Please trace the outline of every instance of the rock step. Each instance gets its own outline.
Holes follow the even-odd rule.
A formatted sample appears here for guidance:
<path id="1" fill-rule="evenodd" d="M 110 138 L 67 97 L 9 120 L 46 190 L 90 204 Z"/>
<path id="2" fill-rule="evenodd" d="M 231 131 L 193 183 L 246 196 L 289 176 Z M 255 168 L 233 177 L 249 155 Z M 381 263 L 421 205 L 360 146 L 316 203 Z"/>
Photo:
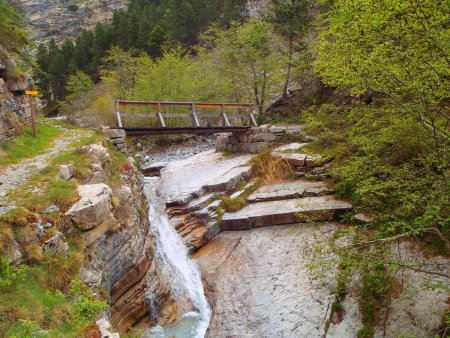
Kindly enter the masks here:
<path id="1" fill-rule="evenodd" d="M 292 199 L 304 197 L 308 197 L 330 195 L 334 193 L 334 191 L 326 186 L 324 182 L 303 180 L 296 180 L 296 181 L 267 185 L 258 189 L 247 198 L 248 203 L 255 203 L 259 202 Z"/>
<path id="2" fill-rule="evenodd" d="M 310 155 L 297 153 L 272 152 L 273 156 L 284 159 L 290 164 L 294 167 L 299 168 L 312 168 L 320 166 L 319 159 L 319 158 Z"/>
<path id="3" fill-rule="evenodd" d="M 244 230 L 256 227 L 319 221 L 329 221 L 334 219 L 341 214 L 351 210 L 352 207 L 350 203 L 337 199 L 332 196 L 321 196 L 317 197 L 308 197 L 297 199 L 263 202 L 250 204 L 239 211 L 234 213 L 225 213 L 222 218 L 221 225 L 222 230 Z"/>

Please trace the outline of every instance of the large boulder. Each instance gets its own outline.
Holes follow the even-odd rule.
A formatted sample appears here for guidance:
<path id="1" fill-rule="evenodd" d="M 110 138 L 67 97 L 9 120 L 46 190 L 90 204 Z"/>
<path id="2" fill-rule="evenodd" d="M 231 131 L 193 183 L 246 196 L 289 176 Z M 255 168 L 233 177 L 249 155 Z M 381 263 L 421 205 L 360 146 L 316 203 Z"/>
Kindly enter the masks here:
<path id="1" fill-rule="evenodd" d="M 95 163 L 102 165 L 110 161 L 110 156 L 108 151 L 106 148 L 99 144 L 92 144 L 83 147 L 80 149 L 85 152 L 89 154 L 90 154 L 92 162 Z"/>
<path id="2" fill-rule="evenodd" d="M 78 194 L 80 195 L 81 199 L 68 210 L 65 215 L 71 219 L 81 230 L 88 230 L 99 225 L 101 223 L 110 217 L 112 206 L 111 201 L 112 191 L 108 185 L 101 183 L 99 184 L 89 184 L 78 187 Z"/>

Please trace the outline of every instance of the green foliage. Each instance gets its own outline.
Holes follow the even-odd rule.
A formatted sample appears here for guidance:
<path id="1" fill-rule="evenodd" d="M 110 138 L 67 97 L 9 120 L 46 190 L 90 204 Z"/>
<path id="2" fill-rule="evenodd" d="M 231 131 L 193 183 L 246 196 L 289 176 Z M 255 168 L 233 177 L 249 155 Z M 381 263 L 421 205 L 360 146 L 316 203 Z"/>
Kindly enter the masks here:
<path id="1" fill-rule="evenodd" d="M 0 292 L 0 333 L 8 337 L 38 337 L 42 335 L 49 337 L 59 337 L 76 336 L 80 330 L 93 321 L 100 311 L 106 307 L 106 302 L 96 299 L 91 290 L 77 278 L 71 280 L 69 290 L 65 293 L 60 291 L 48 289 L 46 284 L 48 272 L 46 268 L 40 266 L 30 267 L 23 266 L 19 268 L 10 267 L 11 274 L 20 274 L 21 278 L 16 278 L 14 283 L 8 286 L 7 292 Z"/>
<path id="2" fill-rule="evenodd" d="M 154 58 L 161 56 L 164 49 L 169 46 L 173 47 L 180 43 L 187 47 L 197 42 L 197 35 L 206 29 L 213 22 L 218 22 L 222 25 L 227 25 L 233 20 L 240 20 L 246 17 L 246 0 L 231 0 L 224 2 L 217 0 L 150 1 L 134 0 L 129 3 L 127 10 L 114 12 L 111 23 L 97 23 L 94 30 L 84 30 L 76 39 L 74 44 L 71 40 L 66 40 L 62 46 L 57 46 L 53 39 L 47 46 L 42 45 L 38 47 L 34 77 L 43 94 L 43 98 L 51 102 L 63 100 L 66 94 L 65 87 L 70 76 L 79 71 L 89 75 L 95 83 L 99 81 L 104 58 L 108 56 L 108 50 L 117 47 L 112 54 L 116 54 L 118 50 L 129 51 L 135 55 L 143 52 Z M 119 85 L 126 86 L 131 82 L 127 80 Z M 67 7 L 72 11 L 76 8 L 72 4 Z M 106 63 L 112 61 L 107 58 Z"/>
<path id="3" fill-rule="evenodd" d="M 8 51 L 18 54 L 21 54 L 22 50 L 29 44 L 28 39 L 28 33 L 25 28 L 23 20 L 20 14 L 7 3 L 3 0 L 0 0 L 0 45 Z"/>
<path id="4" fill-rule="evenodd" d="M 448 109 L 449 67 L 448 48 L 450 44 L 450 27 L 448 23 L 449 3 L 445 1 L 424 0 L 420 1 L 385 0 L 374 2 L 366 0 L 349 1 L 337 0 L 332 2 L 331 10 L 324 16 L 322 28 L 317 46 L 317 55 L 316 68 L 328 84 L 350 88 L 351 93 L 358 94 L 370 89 L 385 94 L 403 110 L 419 121 L 425 129 L 431 132 L 437 147 L 445 147 L 448 140 Z"/>
<path id="5" fill-rule="evenodd" d="M 66 85 L 66 89 L 67 93 L 64 100 L 61 104 L 63 110 L 69 117 L 71 113 L 79 107 L 83 107 L 86 106 L 92 102 L 93 98 L 94 83 L 88 75 L 80 71 L 79 70 L 76 74 L 70 75 Z"/>
<path id="6" fill-rule="evenodd" d="M 79 8 L 78 5 L 74 4 L 69 4 L 67 7 L 68 11 L 72 12 L 76 12 Z"/>
<path id="7" fill-rule="evenodd" d="M 220 75 L 230 83 L 235 102 L 249 101 L 255 103 L 260 114 L 262 114 L 270 97 L 281 91 L 282 79 L 280 69 L 284 63 L 283 56 L 281 52 L 281 41 L 271 30 L 271 25 L 261 20 L 251 19 L 244 23 L 233 22 L 229 29 L 223 30 L 214 25 L 202 38 L 202 44 L 214 59 Z"/>
<path id="8" fill-rule="evenodd" d="M 305 46 L 301 40 L 304 36 L 311 20 L 308 11 L 309 0 L 270 0 L 268 6 L 266 16 L 266 20 L 274 25 L 275 30 L 288 41 L 286 74 L 285 83 L 283 90 L 283 96 L 287 96 L 291 73 L 291 68 L 296 66 L 299 61 L 301 53 Z"/>
<path id="9" fill-rule="evenodd" d="M 332 171 L 335 181 L 334 187 L 341 196 L 351 199 L 358 207 L 375 211 L 377 228 L 381 235 L 390 235 L 398 233 L 409 233 L 415 235 L 422 235 L 434 227 L 445 234 L 450 230 L 447 212 L 450 206 L 447 197 L 450 190 L 448 175 L 449 152 L 442 150 L 439 157 L 435 151 L 433 141 L 417 120 L 395 106 L 387 106 L 383 108 L 360 106 L 347 111 L 329 106 L 324 106 L 310 116 L 309 131 L 319 135 L 314 151 L 322 151 L 324 156 L 334 158 Z"/>
<path id="10" fill-rule="evenodd" d="M 238 197 L 234 198 L 233 198 L 226 196 L 222 196 L 221 199 L 221 208 L 227 212 L 235 212 L 240 210 L 246 206 L 248 204 L 247 199 L 256 189 L 260 187 L 260 180 L 256 181 L 244 190 Z"/>
<path id="11" fill-rule="evenodd" d="M 0 144 L 0 167 L 19 162 L 21 159 L 33 157 L 49 148 L 50 147 L 55 138 L 62 133 L 58 129 L 48 124 L 42 123 L 37 123 L 37 137 L 33 139 L 32 133 L 30 128 L 25 129 L 23 134 L 9 141 Z"/>
<path id="12" fill-rule="evenodd" d="M 13 270 L 9 264 L 7 257 L 0 256 L 0 290 L 3 292 L 7 292 L 9 288 L 11 288 L 14 284 L 18 282 L 23 281 L 24 277 L 24 270 L 22 269 Z"/>

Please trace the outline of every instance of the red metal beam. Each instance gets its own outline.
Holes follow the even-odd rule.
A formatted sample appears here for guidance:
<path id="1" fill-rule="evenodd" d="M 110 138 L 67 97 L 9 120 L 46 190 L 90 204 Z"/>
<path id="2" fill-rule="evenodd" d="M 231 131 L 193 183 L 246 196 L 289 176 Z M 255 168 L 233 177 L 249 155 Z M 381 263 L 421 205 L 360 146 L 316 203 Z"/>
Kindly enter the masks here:
<path id="1" fill-rule="evenodd" d="M 146 101 L 126 101 L 120 100 L 116 102 L 120 106 L 133 106 L 131 105 L 140 106 L 155 106 L 159 108 L 162 106 L 183 107 L 191 107 L 194 103 L 196 108 L 231 108 L 229 109 L 236 108 L 250 108 L 254 106 L 253 104 L 248 104 L 226 103 L 206 103 L 184 102 L 168 102 Z"/>

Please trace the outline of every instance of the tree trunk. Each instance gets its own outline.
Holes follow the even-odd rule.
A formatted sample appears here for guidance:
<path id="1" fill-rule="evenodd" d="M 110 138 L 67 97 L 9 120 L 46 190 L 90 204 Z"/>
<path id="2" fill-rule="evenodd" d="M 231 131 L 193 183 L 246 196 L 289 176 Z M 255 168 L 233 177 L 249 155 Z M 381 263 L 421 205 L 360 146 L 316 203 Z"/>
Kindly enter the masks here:
<path id="1" fill-rule="evenodd" d="M 286 76 L 282 97 L 286 97 L 288 95 L 288 91 L 289 83 L 290 79 L 291 65 L 293 54 L 293 38 L 291 35 L 289 38 L 288 62 Z"/>

